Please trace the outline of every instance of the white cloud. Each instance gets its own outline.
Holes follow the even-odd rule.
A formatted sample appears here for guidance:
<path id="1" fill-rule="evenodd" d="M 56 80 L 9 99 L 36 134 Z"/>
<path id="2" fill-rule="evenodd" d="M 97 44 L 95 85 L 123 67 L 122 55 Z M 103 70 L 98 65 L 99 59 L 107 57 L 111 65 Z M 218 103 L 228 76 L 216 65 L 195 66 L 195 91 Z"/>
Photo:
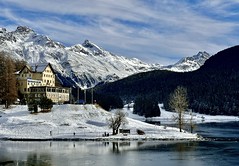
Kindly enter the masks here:
<path id="1" fill-rule="evenodd" d="M 2 16 L 12 21 L 17 25 L 25 25 L 30 27 L 40 33 L 49 35 L 52 39 L 68 44 L 72 44 L 82 43 L 85 39 L 89 39 L 104 48 L 114 53 L 130 57 L 134 57 L 151 62 L 157 62 L 163 64 L 175 62 L 184 56 L 190 56 L 195 54 L 199 51 L 207 51 L 213 54 L 227 47 L 238 43 L 238 40 L 234 34 L 238 29 L 238 23 L 232 20 L 223 20 L 219 15 L 231 8 L 231 6 L 239 3 L 238 1 L 230 0 L 228 4 L 221 0 L 210 1 L 205 0 L 195 4 L 186 3 L 186 1 L 163 1 L 151 0 L 150 2 L 143 0 L 121 0 L 120 2 L 113 0 L 77 0 L 79 1 L 47 0 L 36 1 L 28 0 L 5 0 L 3 4 L 4 9 L 0 9 Z M 4 22 L 0 22 L 6 27 L 12 27 L 13 25 L 8 25 Z M 34 16 L 28 17 L 32 14 Z"/>

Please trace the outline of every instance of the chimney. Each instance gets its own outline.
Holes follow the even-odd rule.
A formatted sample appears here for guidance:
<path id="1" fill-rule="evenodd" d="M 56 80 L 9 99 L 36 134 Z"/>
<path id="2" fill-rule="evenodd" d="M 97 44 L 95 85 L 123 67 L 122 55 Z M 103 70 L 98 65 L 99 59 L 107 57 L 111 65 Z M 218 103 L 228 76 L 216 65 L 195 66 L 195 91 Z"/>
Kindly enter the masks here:
<path id="1" fill-rule="evenodd" d="M 37 69 L 38 65 L 36 63 L 35 65 L 35 72 L 37 72 Z"/>

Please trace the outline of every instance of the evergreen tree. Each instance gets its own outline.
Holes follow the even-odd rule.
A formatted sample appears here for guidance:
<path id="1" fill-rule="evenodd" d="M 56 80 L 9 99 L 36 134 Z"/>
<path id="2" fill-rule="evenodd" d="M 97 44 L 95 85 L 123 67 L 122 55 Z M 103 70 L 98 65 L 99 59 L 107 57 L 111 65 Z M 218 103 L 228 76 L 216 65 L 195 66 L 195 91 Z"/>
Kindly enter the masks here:
<path id="1" fill-rule="evenodd" d="M 27 62 L 23 60 L 15 60 L 14 62 L 16 67 L 15 71 L 20 71 L 23 67 L 27 65 Z"/>
<path id="2" fill-rule="evenodd" d="M 40 107 L 42 111 L 51 111 L 51 109 L 53 106 L 53 101 L 52 100 L 47 98 L 48 97 L 42 97 L 39 102 L 39 107 Z"/>
<path id="3" fill-rule="evenodd" d="M 136 114 L 141 115 L 139 116 L 152 117 L 160 116 L 161 113 L 159 108 L 157 100 L 153 99 L 152 97 L 140 96 L 139 98 L 138 96 L 135 100 L 133 113 Z"/>

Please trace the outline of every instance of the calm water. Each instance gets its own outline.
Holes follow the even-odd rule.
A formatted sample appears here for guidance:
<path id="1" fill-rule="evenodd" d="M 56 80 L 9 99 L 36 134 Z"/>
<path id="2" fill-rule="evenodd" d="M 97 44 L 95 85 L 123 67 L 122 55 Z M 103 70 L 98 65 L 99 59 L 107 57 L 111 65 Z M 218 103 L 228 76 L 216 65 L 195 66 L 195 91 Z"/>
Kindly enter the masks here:
<path id="1" fill-rule="evenodd" d="M 0 165 L 4 165 L 9 166 L 13 165 L 24 166 L 71 166 L 89 165 L 110 166 L 145 166 L 164 165 L 171 166 L 175 165 L 182 166 L 205 166 L 220 166 L 239 165 L 239 144 L 238 140 L 239 136 L 239 122 L 234 123 L 225 123 L 221 124 L 215 123 L 198 125 L 197 132 L 201 133 L 204 136 L 216 139 L 216 141 L 194 142 L 162 142 L 158 141 L 152 142 L 22 142 L 0 141 Z"/>

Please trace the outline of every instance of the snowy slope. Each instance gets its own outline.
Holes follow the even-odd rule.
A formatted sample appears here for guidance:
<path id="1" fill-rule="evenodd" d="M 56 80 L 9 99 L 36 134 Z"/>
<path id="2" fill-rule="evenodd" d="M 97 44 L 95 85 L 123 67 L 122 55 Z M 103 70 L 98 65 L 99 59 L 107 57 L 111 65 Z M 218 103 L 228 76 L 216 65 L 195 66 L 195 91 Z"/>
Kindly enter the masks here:
<path id="1" fill-rule="evenodd" d="M 193 71 L 198 69 L 204 64 L 206 60 L 210 58 L 210 55 L 206 52 L 199 52 L 198 54 L 191 57 L 189 57 L 183 58 L 173 65 L 162 67 L 162 69 L 178 72 L 186 72 Z"/>
<path id="2" fill-rule="evenodd" d="M 174 71 L 189 71 L 197 69 L 204 63 L 207 53 L 201 53 L 198 57 L 186 58 L 172 66 L 163 67 L 158 64 L 147 64 L 135 58 L 130 59 L 122 56 L 115 55 L 101 48 L 95 44 L 87 40 L 82 44 L 77 44 L 73 46 L 67 47 L 60 43 L 53 40 L 46 36 L 38 34 L 28 27 L 19 26 L 15 31 L 9 32 L 5 28 L 0 28 L 0 51 L 4 51 L 10 54 L 13 58 L 22 59 L 30 63 L 37 63 L 41 62 L 46 63 L 46 62 L 51 63 L 53 67 L 58 74 L 58 78 L 66 85 L 72 86 L 77 84 L 81 87 L 91 87 L 99 83 L 109 81 L 114 81 L 128 76 L 137 73 L 161 69 L 166 69 Z"/>
<path id="3" fill-rule="evenodd" d="M 164 139 L 169 140 L 174 139 L 178 140 L 183 139 L 198 139 L 197 134 L 191 134 L 186 132 L 180 133 L 179 129 L 170 127 L 165 128 L 162 126 L 157 126 L 153 125 L 129 118 L 127 118 L 128 122 L 123 128 L 130 129 L 130 133 L 126 136 L 119 134 L 115 136 L 103 137 L 104 132 L 112 133 L 107 124 L 107 119 L 112 116 L 112 114 L 94 105 L 54 105 L 52 112 L 46 113 L 30 114 L 27 109 L 27 106 L 13 106 L 13 108 L 9 110 L 4 110 L 0 105 L 0 138 L 35 139 L 48 139 L 55 138 L 62 139 L 66 138 L 95 139 L 128 139 L 132 140 L 149 139 Z M 136 133 L 136 129 L 140 129 L 144 131 L 146 135 L 139 135 Z M 50 135 L 50 131 L 52 131 L 52 135 Z"/>

